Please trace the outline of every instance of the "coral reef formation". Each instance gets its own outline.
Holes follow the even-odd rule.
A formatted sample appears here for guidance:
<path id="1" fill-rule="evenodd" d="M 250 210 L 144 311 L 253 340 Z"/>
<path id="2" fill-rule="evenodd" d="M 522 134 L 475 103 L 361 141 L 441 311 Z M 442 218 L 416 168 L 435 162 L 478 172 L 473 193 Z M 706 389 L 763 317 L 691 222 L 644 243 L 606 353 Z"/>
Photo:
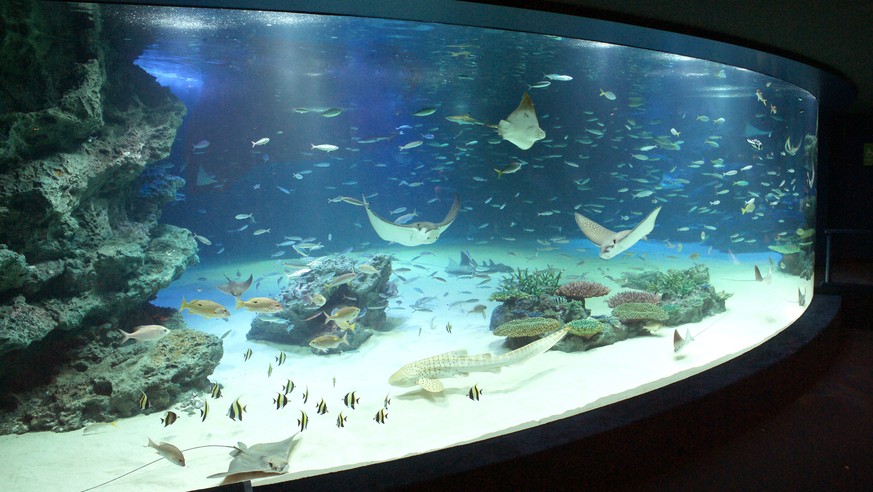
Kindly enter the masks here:
<path id="1" fill-rule="evenodd" d="M 121 35 L 102 23 L 96 6 L 83 7 L 75 12 L 54 5 L 32 2 L 8 2 L 0 10 L 3 36 L 0 40 L 0 112 L 0 281 L 0 432 L 12 430 L 5 416 L 17 415 L 24 428 L 67 429 L 77 426 L 89 411 L 98 419 L 123 410 L 117 403 L 86 403 L 107 386 L 76 379 L 79 366 L 67 364 L 76 347 L 89 347 L 87 368 L 111 362 L 118 332 L 108 327 L 130 328 L 126 319 L 197 260 L 196 244 L 190 231 L 157 223 L 163 205 L 174 199 L 182 179 L 167 179 L 152 192 L 142 193 L 139 177 L 149 165 L 166 158 L 186 110 L 182 103 L 133 62 L 132 55 L 111 51 L 108 37 Z M 181 332 L 160 342 L 168 351 L 187 350 L 194 359 L 204 354 L 190 341 L 200 335 Z M 141 375 L 123 373 L 129 382 L 111 379 L 113 388 L 148 383 Z M 25 415 L 24 403 L 32 408 L 49 406 L 56 415 L 53 422 L 49 416 Z M 166 389 L 169 394 L 194 381 L 181 377 Z M 27 399 L 40 391 L 57 399 L 56 403 Z M 59 391 L 64 381 L 79 381 L 83 389 Z M 30 377 L 19 380 L 22 361 L 26 361 Z M 211 370 L 206 365 L 196 372 L 201 378 Z M 124 398 L 115 389 L 112 398 Z M 147 356 L 136 352 L 129 357 Z"/>
<path id="2" fill-rule="evenodd" d="M 374 256 L 368 264 L 376 273 L 367 274 L 356 270 L 355 261 L 349 257 L 341 255 L 328 257 L 310 265 L 309 271 L 292 278 L 290 284 L 280 293 L 280 300 L 285 307 L 284 311 L 266 316 L 260 315 L 254 319 L 246 338 L 306 346 L 314 339 L 324 335 L 345 336 L 348 343 L 325 350 L 313 349 L 313 353 L 326 354 L 356 349 L 371 336 L 373 330 L 382 330 L 386 319 L 385 310 L 389 298 L 397 293 L 395 284 L 389 280 L 392 270 L 390 257 L 382 255 Z M 327 316 L 336 310 L 349 307 L 357 308 L 360 312 L 349 322 L 355 325 L 354 329 L 346 329 L 348 325 L 327 320 Z"/>
<path id="3" fill-rule="evenodd" d="M 568 333 L 572 335 L 586 339 L 590 339 L 604 331 L 604 324 L 593 318 L 585 318 L 587 319 L 576 320 L 572 321 L 566 325 L 569 328 Z"/>
<path id="4" fill-rule="evenodd" d="M 610 290 L 609 288 L 597 282 L 581 281 L 576 281 L 567 283 L 562 285 L 555 291 L 555 295 L 561 296 L 573 300 L 581 302 L 583 307 L 585 307 L 585 298 L 601 297 L 609 294 Z"/>
<path id="5" fill-rule="evenodd" d="M 554 318 L 537 317 L 515 319 L 499 326 L 492 333 L 497 336 L 514 337 L 532 337 L 551 333 L 562 327 L 561 323 Z"/>
<path id="6" fill-rule="evenodd" d="M 622 304 L 630 302 L 644 302 L 653 304 L 657 304 L 661 301 L 661 296 L 660 294 L 634 290 L 620 292 L 607 299 L 607 304 L 610 308 L 614 308 Z"/>
<path id="7" fill-rule="evenodd" d="M 646 303 L 640 303 L 631 302 L 618 305 L 611 313 L 623 323 L 627 324 L 637 322 L 655 321 L 662 322 L 669 320 L 669 316 L 665 310 L 656 304 Z"/>
<path id="8" fill-rule="evenodd" d="M 710 283 L 709 269 L 704 265 L 696 265 L 685 270 L 670 269 L 666 272 L 650 271 L 637 274 L 631 273 L 622 273 L 622 287 L 646 291 L 661 295 L 660 306 L 668 313 L 669 317 L 664 323 L 665 326 L 672 326 L 699 321 L 708 316 L 726 311 L 725 302 L 732 295 L 723 291 L 717 291 Z"/>

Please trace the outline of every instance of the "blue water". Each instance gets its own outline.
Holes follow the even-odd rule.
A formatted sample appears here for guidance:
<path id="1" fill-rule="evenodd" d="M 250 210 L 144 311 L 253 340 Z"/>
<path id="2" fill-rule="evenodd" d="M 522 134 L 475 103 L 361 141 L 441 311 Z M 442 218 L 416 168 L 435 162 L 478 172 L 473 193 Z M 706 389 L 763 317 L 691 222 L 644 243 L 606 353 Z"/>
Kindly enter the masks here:
<path id="1" fill-rule="evenodd" d="M 136 62 L 184 101 L 189 111 L 163 172 L 182 176 L 188 182 L 161 220 L 190 229 L 214 243 L 200 248 L 201 261 L 298 257 L 292 248 L 278 245 L 288 236 L 310 237 L 324 245 L 317 255 L 386 244 L 371 229 L 362 208 L 328 199 L 366 195 L 377 213 L 393 219 L 391 211 L 403 207 L 420 214 L 416 220 L 440 221 L 458 192 L 464 211 L 443 237 L 445 241 L 536 246 L 556 237 L 584 241 L 571 216 L 577 211 L 614 230 L 629 229 L 656 206 L 663 206 L 650 241 L 700 244 L 708 252 L 765 252 L 778 236 L 790 237 L 798 227 L 810 227 L 803 215 L 816 186 L 803 148 L 793 157 L 783 150 L 788 137 L 794 147 L 816 131 L 816 102 L 810 94 L 774 78 L 706 61 L 598 43 L 512 32 L 395 21 L 271 14 L 198 11 L 186 13 L 186 24 L 165 23 L 146 30 L 152 41 Z M 545 138 L 526 151 L 500 138 L 492 126 L 513 111 L 526 91 L 531 95 Z M 527 163 L 519 172 L 498 178 L 494 171 L 516 160 Z M 445 117 L 467 114 L 486 125 L 458 125 Z M 531 88 L 548 74 L 569 75 L 572 81 L 551 80 L 549 87 Z M 312 144 L 332 144 L 340 148 L 328 153 L 311 149 Z M 744 215 L 740 210 L 754 197 L 756 210 Z M 422 145 L 402 152 L 400 146 L 420 139 Z M 343 110 L 337 117 L 321 116 L 330 107 Z M 437 111 L 421 118 L 412 113 L 429 107 Z M 198 174 L 210 177 L 211 184 L 196 186 Z M 270 143 L 253 148 L 251 142 L 267 137 Z M 256 222 L 233 218 L 251 212 Z M 615 93 L 614 101 L 601 95 L 601 90 Z"/>

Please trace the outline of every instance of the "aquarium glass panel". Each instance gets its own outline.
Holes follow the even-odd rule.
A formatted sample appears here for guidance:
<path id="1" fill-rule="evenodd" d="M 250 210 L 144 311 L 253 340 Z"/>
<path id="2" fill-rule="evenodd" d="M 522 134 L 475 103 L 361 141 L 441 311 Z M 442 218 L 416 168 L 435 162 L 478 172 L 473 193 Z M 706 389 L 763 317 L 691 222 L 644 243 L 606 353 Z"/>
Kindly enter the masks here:
<path id="1" fill-rule="evenodd" d="M 0 185 L 0 445 L 9 490 L 160 490 L 197 489 L 254 477 L 256 486 L 393 460 L 506 434 L 595 409 L 705 371 L 769 340 L 801 315 L 812 298 L 818 102 L 808 91 L 773 77 L 707 60 L 589 40 L 486 28 L 348 16 L 139 6 L 12 2 L 4 12 Z"/>

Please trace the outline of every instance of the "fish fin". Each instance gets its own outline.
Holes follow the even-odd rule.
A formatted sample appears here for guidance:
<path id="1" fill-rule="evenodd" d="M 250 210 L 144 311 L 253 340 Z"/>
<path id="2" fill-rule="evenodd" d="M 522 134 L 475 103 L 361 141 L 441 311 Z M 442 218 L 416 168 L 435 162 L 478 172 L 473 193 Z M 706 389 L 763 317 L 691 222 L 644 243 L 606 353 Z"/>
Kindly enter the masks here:
<path id="1" fill-rule="evenodd" d="M 182 302 L 178 312 L 180 312 L 189 307 L 190 304 L 186 302 L 186 301 L 184 297 L 182 297 Z"/>
<path id="2" fill-rule="evenodd" d="M 117 330 L 123 335 L 123 338 L 120 344 L 120 345 L 125 343 L 127 340 L 131 339 L 131 333 L 128 333 L 120 329 Z"/>
<path id="3" fill-rule="evenodd" d="M 235 297 L 235 308 L 238 309 L 244 306 L 244 302 L 238 297 Z"/>
<path id="4" fill-rule="evenodd" d="M 439 379 L 427 378 L 421 378 L 415 383 L 425 390 L 429 392 L 434 393 L 442 392 L 445 388 Z"/>

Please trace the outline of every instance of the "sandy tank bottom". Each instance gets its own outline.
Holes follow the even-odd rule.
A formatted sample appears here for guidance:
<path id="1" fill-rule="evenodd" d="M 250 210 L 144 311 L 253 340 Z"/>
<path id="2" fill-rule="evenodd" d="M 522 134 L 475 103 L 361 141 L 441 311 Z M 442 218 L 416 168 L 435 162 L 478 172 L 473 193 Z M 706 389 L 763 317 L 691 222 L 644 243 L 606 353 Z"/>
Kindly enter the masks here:
<path id="1" fill-rule="evenodd" d="M 209 401 L 210 411 L 203 423 L 198 412 L 173 408 L 180 418 L 168 428 L 160 424 L 166 410 L 124 419 L 106 433 L 84 435 L 82 430 L 65 433 L 45 432 L 0 436 L 0 459 L 4 464 L 4 485 L 11 490 L 84 490 L 160 458 L 147 444 L 147 439 L 170 442 L 182 450 L 208 444 L 229 446 L 279 441 L 297 433 L 302 410 L 309 418 L 308 428 L 299 434 L 286 474 L 256 479 L 254 485 L 283 481 L 413 455 L 527 428 L 596 408 L 686 378 L 758 346 L 792 323 L 806 309 L 797 303 L 797 289 L 812 294 L 813 282 L 775 272 L 770 283 L 754 282 L 753 264 L 765 270 L 770 254 L 738 255 L 739 265 L 726 255 L 706 255 L 704 248 L 697 261 L 709 267 L 713 287 L 734 294 L 727 301 L 727 312 L 679 327 L 681 334 L 688 328 L 696 340 L 675 354 L 673 350 L 673 328 L 580 353 L 548 352 L 497 373 L 474 373 L 467 377 L 443 379 L 446 389 L 442 394 L 425 394 L 420 388 L 392 388 L 386 379 L 407 362 L 462 348 L 473 354 L 506 352 L 502 337 L 494 337 L 488 328 L 491 310 L 499 303 L 487 301 L 504 274 L 496 274 L 483 286 L 481 278 L 457 278 L 444 272 L 450 258 L 456 261 L 463 246 L 443 243 L 423 248 L 382 248 L 352 255 L 394 254 L 394 267 L 409 266 L 406 283 L 396 278 L 400 297 L 391 300 L 388 316 L 393 330 L 375 333 L 359 350 L 326 356 L 316 356 L 308 349 L 245 340 L 254 314 L 234 309 L 228 322 L 185 315 L 190 327 L 220 336 L 227 331 L 223 359 L 209 380 L 223 384 L 222 398 L 212 399 L 207 392 L 197 397 Z M 506 249 L 488 245 L 469 247 L 474 258 L 534 269 L 550 266 L 562 269 L 567 280 L 583 274 L 586 280 L 599 281 L 617 293 L 623 288 L 605 276 L 651 269 L 688 268 L 695 264 L 686 256 L 670 256 L 657 244 L 647 244 L 630 254 L 604 262 L 591 249 L 577 250 L 575 242 L 564 249 L 540 253 L 518 249 L 511 255 Z M 129 490 L 172 491 L 211 487 L 222 481 L 205 477 L 228 470 L 228 448 L 203 448 L 186 452 L 186 468 L 161 460 L 96 490 Z M 282 270 L 281 260 L 209 268 L 195 267 L 158 296 L 156 304 L 178 307 L 182 296 L 192 299 L 194 278 L 205 277 L 216 283 L 237 270 L 257 276 Z M 295 386 L 285 407 L 277 410 L 273 400 L 290 378 Z M 409 306 L 422 296 L 436 296 L 434 312 L 413 311 Z M 225 415 L 237 397 L 246 408 L 242 421 L 233 421 Z M 487 317 L 468 311 L 472 305 L 455 302 L 476 298 L 487 306 Z M 594 315 L 610 313 L 604 297 L 586 302 Z M 355 409 L 345 407 L 342 397 L 353 390 L 360 399 Z M 387 397 L 391 399 L 384 424 L 374 419 Z M 246 296 L 276 294 L 275 281 Z M 483 391 L 478 402 L 467 397 L 474 384 Z M 287 361 L 279 367 L 275 359 L 281 350 L 287 354 Z M 315 407 L 323 398 L 328 413 L 318 414 Z M 414 267 L 409 261 L 426 250 L 434 254 L 420 257 Z M 347 418 L 342 429 L 335 424 L 340 412 Z M 251 359 L 243 360 L 247 348 L 253 349 Z M 305 405 L 302 396 L 308 389 L 309 397 Z"/>

